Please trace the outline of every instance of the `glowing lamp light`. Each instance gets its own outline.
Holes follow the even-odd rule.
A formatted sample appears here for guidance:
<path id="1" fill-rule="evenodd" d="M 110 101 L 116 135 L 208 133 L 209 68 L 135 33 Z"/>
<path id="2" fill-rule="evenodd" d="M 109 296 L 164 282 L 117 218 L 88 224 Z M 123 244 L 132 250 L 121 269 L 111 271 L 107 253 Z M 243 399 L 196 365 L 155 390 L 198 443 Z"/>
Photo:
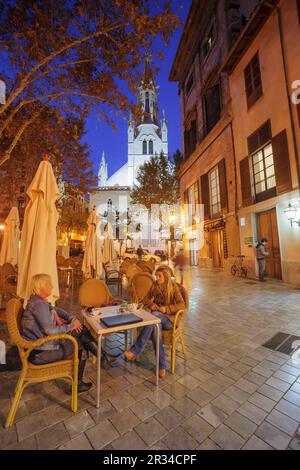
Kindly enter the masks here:
<path id="1" fill-rule="evenodd" d="M 287 216 L 287 217 L 291 224 L 292 227 L 294 225 L 292 224 L 297 224 L 300 228 L 300 213 L 298 204 L 294 204 L 290 203 L 289 204 L 287 208 L 284 212 Z"/>
<path id="2" fill-rule="evenodd" d="M 4 224 L 0 224 L 0 231 L 4 231 L 5 227 L 5 225 Z"/>

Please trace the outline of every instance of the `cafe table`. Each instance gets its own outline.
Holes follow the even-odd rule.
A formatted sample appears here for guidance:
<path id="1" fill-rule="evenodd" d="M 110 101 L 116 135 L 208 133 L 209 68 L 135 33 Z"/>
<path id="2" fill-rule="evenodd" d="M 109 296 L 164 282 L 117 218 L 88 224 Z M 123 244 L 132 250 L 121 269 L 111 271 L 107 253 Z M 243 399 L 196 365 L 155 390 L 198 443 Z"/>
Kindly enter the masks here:
<path id="1" fill-rule="evenodd" d="M 84 323 L 91 332 L 94 337 L 97 337 L 98 350 L 97 363 L 96 399 L 96 407 L 100 408 L 100 394 L 101 372 L 101 345 L 102 337 L 113 334 L 147 326 L 156 326 L 156 385 L 158 385 L 159 375 L 159 346 L 160 326 L 161 320 L 149 312 L 143 309 L 140 309 L 134 312 L 127 312 L 129 313 L 133 313 L 142 319 L 141 322 L 111 327 L 107 327 L 101 322 L 101 318 L 119 315 L 126 315 L 126 313 L 119 313 L 120 306 L 111 306 L 107 307 L 103 307 L 94 309 L 90 312 L 85 309 L 82 312 Z"/>

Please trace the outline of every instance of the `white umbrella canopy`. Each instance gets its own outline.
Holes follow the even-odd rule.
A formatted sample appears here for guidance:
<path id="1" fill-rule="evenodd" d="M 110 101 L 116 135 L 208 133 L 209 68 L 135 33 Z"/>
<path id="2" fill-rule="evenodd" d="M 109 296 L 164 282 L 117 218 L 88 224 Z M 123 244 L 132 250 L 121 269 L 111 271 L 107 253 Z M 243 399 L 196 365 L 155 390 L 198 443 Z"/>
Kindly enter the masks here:
<path id="1" fill-rule="evenodd" d="M 102 263 L 102 256 L 100 234 L 100 218 L 97 213 L 96 207 L 94 207 L 88 218 L 87 222 L 88 226 L 84 256 L 82 265 L 82 269 L 83 273 L 86 278 L 90 278 L 94 276 L 99 277 L 101 276 L 103 268 Z"/>
<path id="2" fill-rule="evenodd" d="M 57 273 L 56 254 L 56 229 L 58 218 L 58 213 L 55 204 L 56 200 L 60 197 L 59 191 L 52 167 L 46 156 L 40 164 L 36 173 L 27 191 L 30 200 L 25 210 L 24 220 L 21 237 L 20 256 L 18 276 L 17 294 L 27 302 L 30 295 L 30 285 L 32 277 L 37 274 L 41 273 L 50 275 L 54 287 L 52 297 L 49 301 L 53 303 L 59 296 L 59 290 Z"/>
<path id="3" fill-rule="evenodd" d="M 103 254 L 103 263 L 108 265 L 112 265 L 114 260 L 117 258 L 117 255 L 113 245 L 113 231 L 111 223 L 107 223 L 104 229 L 104 233 Z"/>
<path id="4" fill-rule="evenodd" d="M 3 241 L 0 254 L 0 266 L 6 263 L 9 263 L 15 267 L 18 263 L 19 248 L 20 234 L 20 227 L 19 215 L 17 207 L 12 207 L 5 221 L 5 227 Z"/>

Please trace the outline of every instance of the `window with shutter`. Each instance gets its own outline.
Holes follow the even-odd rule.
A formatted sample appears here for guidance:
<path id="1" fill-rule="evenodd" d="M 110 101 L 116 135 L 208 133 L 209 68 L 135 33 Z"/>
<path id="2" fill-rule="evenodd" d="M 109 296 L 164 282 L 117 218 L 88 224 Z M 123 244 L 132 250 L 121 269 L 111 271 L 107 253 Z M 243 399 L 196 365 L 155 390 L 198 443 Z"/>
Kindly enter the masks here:
<path id="1" fill-rule="evenodd" d="M 211 87 L 207 92 L 204 97 L 205 109 L 206 132 L 207 134 L 210 132 L 220 119 L 221 113 L 221 107 L 220 90 L 219 83 L 218 85 Z"/>
<path id="2" fill-rule="evenodd" d="M 287 134 L 286 130 L 284 130 L 272 138 L 273 154 L 275 171 L 276 181 L 276 186 L 277 194 L 281 194 L 292 190 L 292 182 L 290 164 L 288 147 Z"/>
<path id="3" fill-rule="evenodd" d="M 209 173 L 209 181 L 210 203 L 210 212 L 211 216 L 215 216 L 219 214 L 221 211 L 220 185 L 219 180 L 219 175 L 218 166 L 215 166 Z"/>
<path id="4" fill-rule="evenodd" d="M 245 207 L 249 206 L 253 204 L 253 199 L 251 186 L 250 169 L 249 161 L 249 157 L 245 157 L 244 159 L 240 161 L 240 173 L 241 185 L 242 199 L 243 207 Z"/>
<path id="5" fill-rule="evenodd" d="M 204 219 L 206 220 L 210 218 L 210 203 L 209 184 L 208 173 L 207 173 L 201 176 L 201 195 L 202 203 L 204 206 Z"/>
<path id="6" fill-rule="evenodd" d="M 219 162 L 218 166 L 219 178 L 220 192 L 220 196 L 221 210 L 223 210 L 227 211 L 228 209 L 228 195 L 227 191 L 226 170 L 226 166 L 225 159 L 223 159 Z"/>
<path id="7" fill-rule="evenodd" d="M 251 154 L 267 143 L 271 141 L 272 137 L 271 125 L 271 121 L 269 119 L 252 134 L 248 137 L 248 148 L 249 154 Z"/>
<path id="8" fill-rule="evenodd" d="M 185 129 L 184 136 L 184 149 L 185 159 L 189 158 L 189 157 L 193 152 L 195 149 L 197 145 L 197 123 L 196 119 L 190 122 L 189 127 L 190 128 Z"/>
<path id="9" fill-rule="evenodd" d="M 257 52 L 245 69 L 244 72 L 245 88 L 247 99 L 247 104 L 249 108 L 256 102 L 263 93 L 260 68 L 259 57 L 258 52 Z"/>

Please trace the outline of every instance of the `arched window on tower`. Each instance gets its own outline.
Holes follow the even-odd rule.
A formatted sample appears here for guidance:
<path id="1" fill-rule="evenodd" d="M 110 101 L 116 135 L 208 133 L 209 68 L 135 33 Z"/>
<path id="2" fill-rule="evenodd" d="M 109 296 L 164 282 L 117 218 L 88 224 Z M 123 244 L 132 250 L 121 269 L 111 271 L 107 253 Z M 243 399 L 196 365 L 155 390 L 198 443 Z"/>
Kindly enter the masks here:
<path id="1" fill-rule="evenodd" d="M 147 153 L 147 142 L 145 139 L 143 142 L 143 154 L 146 155 Z"/>
<path id="2" fill-rule="evenodd" d="M 153 142 L 151 139 L 149 142 L 149 154 L 152 155 L 153 153 Z"/>
<path id="3" fill-rule="evenodd" d="M 112 200 L 110 199 L 108 199 L 107 204 L 107 212 L 111 212 L 112 210 Z"/>
<path id="4" fill-rule="evenodd" d="M 145 107 L 145 111 L 146 113 L 150 113 L 149 97 L 149 92 L 146 92 L 146 96 Z"/>

